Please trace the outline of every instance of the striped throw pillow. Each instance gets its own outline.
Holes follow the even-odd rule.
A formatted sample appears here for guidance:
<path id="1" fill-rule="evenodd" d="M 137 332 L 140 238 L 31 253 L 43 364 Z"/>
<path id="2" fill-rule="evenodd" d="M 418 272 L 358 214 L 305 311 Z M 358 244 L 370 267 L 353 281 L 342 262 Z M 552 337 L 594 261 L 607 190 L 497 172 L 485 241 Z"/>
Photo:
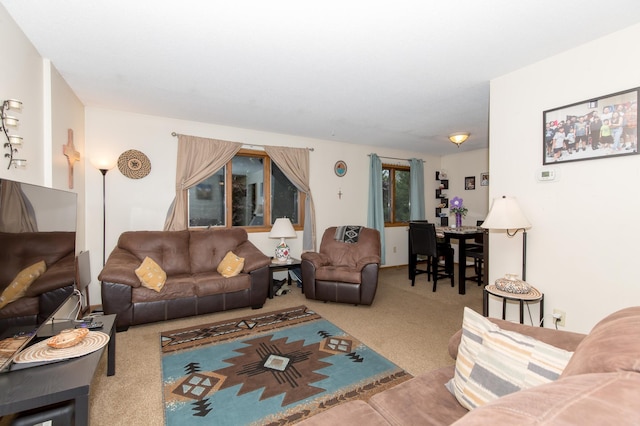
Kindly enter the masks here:
<path id="1" fill-rule="evenodd" d="M 460 403 L 469 410 L 508 394 L 556 380 L 560 375 L 573 353 L 552 346 L 520 333 L 503 330 L 486 318 L 470 309 L 465 308 L 463 323 L 463 334 L 458 355 L 453 383 L 449 386 Z"/>

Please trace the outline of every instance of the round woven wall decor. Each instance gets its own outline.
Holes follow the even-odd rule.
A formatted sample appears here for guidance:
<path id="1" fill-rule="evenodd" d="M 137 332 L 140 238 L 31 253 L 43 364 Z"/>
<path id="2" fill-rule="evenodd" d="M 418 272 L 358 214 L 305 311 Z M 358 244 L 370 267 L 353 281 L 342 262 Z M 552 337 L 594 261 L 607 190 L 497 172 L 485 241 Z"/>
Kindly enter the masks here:
<path id="1" fill-rule="evenodd" d="M 123 175 L 132 179 L 139 179 L 148 175 L 151 170 L 151 163 L 147 156 L 143 153 L 137 150 L 128 150 L 121 154 L 118 160 L 118 168 Z"/>

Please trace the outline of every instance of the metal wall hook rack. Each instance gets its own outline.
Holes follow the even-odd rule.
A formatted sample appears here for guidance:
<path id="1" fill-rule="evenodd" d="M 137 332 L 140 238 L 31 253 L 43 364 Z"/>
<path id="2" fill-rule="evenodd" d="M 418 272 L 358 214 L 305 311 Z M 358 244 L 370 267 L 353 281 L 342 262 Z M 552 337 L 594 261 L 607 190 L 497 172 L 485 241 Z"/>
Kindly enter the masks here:
<path id="1" fill-rule="evenodd" d="M 8 164 L 7 169 L 9 169 L 12 165 L 17 168 L 26 166 L 26 160 L 15 158 L 13 156 L 19 152 L 17 147 L 22 145 L 22 137 L 10 134 L 8 127 L 17 127 L 20 120 L 12 116 L 8 116 L 6 112 L 10 110 L 21 111 L 22 109 L 22 102 L 14 99 L 9 99 L 3 101 L 0 107 L 0 126 L 7 140 L 4 144 L 4 148 L 9 151 L 4 155 L 8 160 Z"/>

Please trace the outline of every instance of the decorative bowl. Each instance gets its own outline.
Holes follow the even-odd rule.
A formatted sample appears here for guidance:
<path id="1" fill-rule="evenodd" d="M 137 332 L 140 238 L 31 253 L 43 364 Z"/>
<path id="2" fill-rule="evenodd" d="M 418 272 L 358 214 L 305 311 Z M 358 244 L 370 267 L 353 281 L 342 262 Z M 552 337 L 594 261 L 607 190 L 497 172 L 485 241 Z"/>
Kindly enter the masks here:
<path id="1" fill-rule="evenodd" d="M 52 337 L 47 341 L 47 345 L 53 348 L 57 349 L 61 349 L 70 347 L 74 346 L 82 341 L 86 337 L 89 332 L 89 330 L 85 328 L 79 328 L 77 329 L 67 329 L 63 330 L 58 334 Z"/>
<path id="2" fill-rule="evenodd" d="M 504 278 L 500 278 L 495 281 L 496 288 L 502 291 L 510 293 L 519 294 L 528 294 L 531 290 L 531 286 L 527 283 L 519 279 L 517 275 L 513 274 L 506 274 Z"/>

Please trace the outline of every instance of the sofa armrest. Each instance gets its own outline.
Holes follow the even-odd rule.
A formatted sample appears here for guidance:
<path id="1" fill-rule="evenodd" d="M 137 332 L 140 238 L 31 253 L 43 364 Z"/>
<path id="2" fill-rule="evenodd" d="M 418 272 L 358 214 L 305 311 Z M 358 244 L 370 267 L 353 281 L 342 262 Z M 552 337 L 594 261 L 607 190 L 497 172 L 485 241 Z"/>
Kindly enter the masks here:
<path id="1" fill-rule="evenodd" d="M 573 352 L 586 335 L 578 333 L 541 327 L 537 327 L 516 323 L 495 318 L 487 318 L 492 322 L 504 330 L 512 331 L 529 336 L 543 342 L 558 348 Z M 450 356 L 454 359 L 456 359 L 459 345 L 461 340 L 462 330 L 458 330 L 449 340 L 448 349 Z"/>
<path id="2" fill-rule="evenodd" d="M 271 261 L 269 257 L 265 255 L 251 242 L 247 240 L 240 244 L 234 251 L 236 255 L 245 259 L 244 263 L 243 272 L 249 273 L 262 267 L 269 265 Z"/>
<path id="3" fill-rule="evenodd" d="M 316 269 L 320 267 L 329 265 L 329 260 L 327 256 L 322 254 L 318 252 L 304 252 L 301 256 L 301 260 L 310 262 Z"/>
<path id="4" fill-rule="evenodd" d="M 367 265 L 371 264 L 375 264 L 379 265 L 381 261 L 380 257 L 378 256 L 367 256 L 358 260 L 358 261 L 356 265 L 357 270 L 362 271 Z"/>
<path id="5" fill-rule="evenodd" d="M 139 278 L 136 276 L 135 271 L 140 265 L 142 261 L 137 256 L 126 250 L 119 248 L 115 248 L 110 255 L 104 267 L 98 276 L 99 281 L 124 284 L 134 287 L 139 287 L 141 284 Z"/>

